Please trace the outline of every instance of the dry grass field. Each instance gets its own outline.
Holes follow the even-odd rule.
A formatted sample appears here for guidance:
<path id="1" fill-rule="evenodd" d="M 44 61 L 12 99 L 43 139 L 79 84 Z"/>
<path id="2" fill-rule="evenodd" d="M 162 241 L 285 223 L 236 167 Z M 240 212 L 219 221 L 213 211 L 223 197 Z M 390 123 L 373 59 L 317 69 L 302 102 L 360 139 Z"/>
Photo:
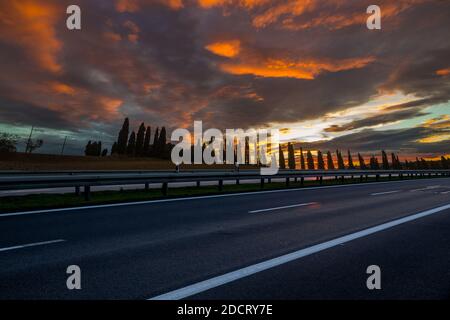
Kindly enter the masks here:
<path id="1" fill-rule="evenodd" d="M 166 170 L 175 169 L 175 166 L 168 160 L 164 160 L 152 158 L 134 158 L 110 156 L 106 157 L 72 156 L 67 156 L 40 154 L 8 153 L 0 153 L 0 170 L 48 171 L 79 170 Z M 197 169 L 220 169 L 233 168 L 229 165 L 217 165 L 213 166 L 205 165 L 183 165 L 182 170 Z M 250 168 L 248 165 L 241 168 Z"/>

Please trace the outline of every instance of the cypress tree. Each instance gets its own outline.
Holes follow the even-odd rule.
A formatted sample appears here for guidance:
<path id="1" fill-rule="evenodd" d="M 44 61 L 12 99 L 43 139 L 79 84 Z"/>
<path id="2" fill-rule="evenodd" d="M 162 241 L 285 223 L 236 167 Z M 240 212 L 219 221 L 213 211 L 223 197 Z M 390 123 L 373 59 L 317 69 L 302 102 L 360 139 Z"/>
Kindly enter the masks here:
<path id="1" fill-rule="evenodd" d="M 386 152 L 383 149 L 382 152 L 382 166 L 383 170 L 389 170 L 390 168 Z"/>
<path id="2" fill-rule="evenodd" d="M 158 126 L 155 132 L 154 138 L 153 139 L 152 152 L 151 152 L 153 156 L 157 155 L 157 151 L 159 138 L 159 128 Z"/>
<path id="3" fill-rule="evenodd" d="M 88 141 L 87 146 L 86 144 L 84 152 L 86 156 L 90 155 L 91 143 L 91 141 Z"/>
<path id="4" fill-rule="evenodd" d="M 405 168 L 407 169 L 411 169 L 410 166 L 409 162 L 406 158 L 405 163 Z"/>
<path id="5" fill-rule="evenodd" d="M 337 157 L 338 163 L 338 169 L 341 170 L 345 170 L 345 166 L 343 158 L 341 152 L 338 150 L 336 150 Z"/>
<path id="6" fill-rule="evenodd" d="M 351 169 L 355 169 L 355 168 L 352 157 L 349 149 L 348 152 L 348 169 L 353 170 Z"/>
<path id="7" fill-rule="evenodd" d="M 161 157 L 164 157 L 165 155 L 166 144 L 167 140 L 166 135 L 166 131 L 165 127 L 162 127 L 158 141 L 158 152 Z"/>
<path id="8" fill-rule="evenodd" d="M 279 148 L 279 168 L 282 169 L 286 169 L 286 166 L 284 154 L 280 143 Z"/>
<path id="9" fill-rule="evenodd" d="M 108 149 L 106 148 L 104 149 L 103 150 L 101 154 L 102 157 L 106 157 L 108 153 Z"/>
<path id="10" fill-rule="evenodd" d="M 143 154 L 147 156 L 150 152 L 150 148 L 151 132 L 151 128 L 149 125 L 146 130 L 145 135 L 143 149 Z"/>
<path id="11" fill-rule="evenodd" d="M 314 161 L 311 151 L 308 150 L 307 155 L 307 162 L 308 170 L 315 170 Z"/>
<path id="12" fill-rule="evenodd" d="M 98 141 L 96 146 L 95 155 L 96 156 L 101 156 L 102 149 L 102 145 L 101 141 Z"/>
<path id="13" fill-rule="evenodd" d="M 129 131 L 129 119 L 127 118 L 125 118 L 124 122 L 118 136 L 117 147 L 117 153 L 120 154 L 125 154 L 127 151 L 127 143 Z"/>
<path id="14" fill-rule="evenodd" d="M 421 158 L 421 169 L 425 169 L 423 170 L 429 169 L 429 166 L 427 161 L 423 158 Z"/>
<path id="15" fill-rule="evenodd" d="M 419 158 L 416 157 L 416 159 L 415 166 L 417 170 L 422 169 L 420 163 Z"/>
<path id="16" fill-rule="evenodd" d="M 245 156 L 245 164 L 250 164 L 251 160 L 250 149 L 250 141 L 249 137 L 245 137 L 245 150 L 244 148 Z"/>
<path id="17" fill-rule="evenodd" d="M 114 142 L 111 149 L 111 155 L 117 154 L 117 142 Z"/>
<path id="18" fill-rule="evenodd" d="M 288 164 L 290 169 L 295 170 L 296 168 L 295 158 L 295 154 L 293 145 L 289 142 L 288 145 Z"/>
<path id="19" fill-rule="evenodd" d="M 449 166 L 448 159 L 447 159 L 443 156 L 441 156 L 441 168 L 444 169 L 449 169 Z"/>
<path id="20" fill-rule="evenodd" d="M 362 170 L 366 170 L 367 169 L 367 165 L 365 163 L 364 159 L 360 154 L 359 152 L 358 154 L 358 160 L 360 165 L 360 169 Z"/>
<path id="21" fill-rule="evenodd" d="M 133 156 L 135 155 L 136 139 L 136 135 L 134 131 L 130 135 L 127 147 L 127 153 L 129 156 Z"/>
<path id="22" fill-rule="evenodd" d="M 303 150 L 304 149 L 300 148 L 300 156 L 301 170 L 306 170 L 305 160 L 303 152 Z"/>
<path id="23" fill-rule="evenodd" d="M 142 156 L 143 154 L 144 147 L 145 131 L 146 131 L 145 124 L 142 122 L 138 130 L 138 132 L 136 138 L 136 143 L 135 152 L 137 156 Z"/>
<path id="24" fill-rule="evenodd" d="M 335 168 L 331 152 L 329 150 L 327 153 L 327 169 L 330 170 L 335 170 Z"/>
<path id="25" fill-rule="evenodd" d="M 325 165 L 322 153 L 321 151 L 318 151 L 318 169 L 321 170 L 325 170 Z"/>
<path id="26" fill-rule="evenodd" d="M 370 160 L 370 168 L 373 170 L 379 170 L 380 168 L 378 160 L 373 154 Z"/>

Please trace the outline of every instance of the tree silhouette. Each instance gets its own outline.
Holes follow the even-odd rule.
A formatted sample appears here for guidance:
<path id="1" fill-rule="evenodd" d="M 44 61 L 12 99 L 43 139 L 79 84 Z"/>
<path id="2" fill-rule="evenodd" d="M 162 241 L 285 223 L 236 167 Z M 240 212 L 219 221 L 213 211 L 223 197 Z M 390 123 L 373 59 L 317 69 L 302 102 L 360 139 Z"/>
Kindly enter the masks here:
<path id="1" fill-rule="evenodd" d="M 159 127 L 157 127 L 153 140 L 152 150 L 152 154 L 153 156 L 157 155 L 158 144 L 159 138 Z"/>
<path id="2" fill-rule="evenodd" d="M 322 153 L 321 151 L 318 151 L 317 161 L 318 163 L 318 169 L 321 170 L 325 170 L 325 165 Z"/>
<path id="3" fill-rule="evenodd" d="M 127 151 L 127 145 L 129 130 L 129 119 L 127 118 L 125 118 L 124 122 L 118 136 L 117 147 L 117 153 L 120 154 L 125 154 Z"/>
<path id="4" fill-rule="evenodd" d="M 295 158 L 295 154 L 293 145 L 289 142 L 288 145 L 288 164 L 290 169 L 295 170 L 296 168 Z"/>
<path id="5" fill-rule="evenodd" d="M 134 131 L 130 135 L 127 147 L 127 153 L 129 156 L 133 156 L 135 155 L 136 139 L 136 135 Z"/>
<path id="6" fill-rule="evenodd" d="M 311 151 L 308 150 L 307 155 L 307 160 L 308 170 L 315 170 L 314 161 Z"/>
<path id="7" fill-rule="evenodd" d="M 345 166 L 343 158 L 341 152 L 338 150 L 336 150 L 338 165 L 338 169 L 340 170 L 344 170 L 346 169 Z"/>
<path id="8" fill-rule="evenodd" d="M 348 152 L 348 169 L 355 169 L 355 168 L 352 157 L 349 149 Z"/>
<path id="9" fill-rule="evenodd" d="M 152 129 L 149 125 L 147 128 L 147 130 L 145 130 L 144 146 L 143 151 L 144 155 L 148 156 L 150 153 L 150 141 L 152 133 Z"/>
<path id="10" fill-rule="evenodd" d="M 163 157 L 165 156 L 166 142 L 167 141 L 166 134 L 166 130 L 164 126 L 163 126 L 160 132 L 160 135 L 158 141 L 157 153 L 159 156 Z"/>
<path id="11" fill-rule="evenodd" d="M 330 170 L 335 170 L 335 168 L 331 152 L 329 150 L 327 153 L 327 169 Z"/>
<path id="12" fill-rule="evenodd" d="M 390 168 L 386 152 L 383 149 L 382 152 L 382 166 L 383 170 L 389 170 Z"/>
<path id="13" fill-rule="evenodd" d="M 108 149 L 105 148 L 105 150 L 104 148 L 101 154 L 102 157 L 106 157 L 108 153 Z"/>
<path id="14" fill-rule="evenodd" d="M 118 153 L 117 148 L 117 142 L 114 142 L 111 148 L 111 155 L 117 154 Z"/>
<path id="15" fill-rule="evenodd" d="M 362 157 L 360 153 L 358 153 L 358 160 L 360 165 L 360 169 L 362 170 L 366 170 L 367 168 L 367 166 L 365 162 L 363 157 Z"/>
<path id="16" fill-rule="evenodd" d="M 279 168 L 282 169 L 286 169 L 286 166 L 284 154 L 280 143 L 279 148 Z"/>
<path id="17" fill-rule="evenodd" d="M 136 137 L 136 141 L 135 152 L 137 156 L 143 156 L 145 134 L 146 128 L 144 123 L 142 122 L 138 130 L 137 136 Z"/>
<path id="18" fill-rule="evenodd" d="M 378 160 L 373 154 L 370 160 L 370 166 L 371 170 L 379 170 L 380 168 Z"/>
<path id="19" fill-rule="evenodd" d="M 85 149 L 84 152 L 86 156 L 87 156 L 91 155 L 92 145 L 91 141 L 89 140 L 86 146 L 85 145 Z"/>
<path id="20" fill-rule="evenodd" d="M 300 148 L 300 158 L 301 170 L 306 170 L 305 160 L 303 150 L 304 149 Z"/>
<path id="21" fill-rule="evenodd" d="M 18 137 L 15 135 L 14 135 L 7 133 L 0 132 L 0 152 L 16 152 L 16 146 Z"/>
<path id="22" fill-rule="evenodd" d="M 429 166 L 427 162 L 424 158 L 421 158 L 421 169 L 427 170 L 428 168 L 429 170 Z"/>
<path id="23" fill-rule="evenodd" d="M 444 169 L 449 169 L 449 165 L 450 159 L 448 159 L 443 156 L 441 156 L 441 167 Z"/>

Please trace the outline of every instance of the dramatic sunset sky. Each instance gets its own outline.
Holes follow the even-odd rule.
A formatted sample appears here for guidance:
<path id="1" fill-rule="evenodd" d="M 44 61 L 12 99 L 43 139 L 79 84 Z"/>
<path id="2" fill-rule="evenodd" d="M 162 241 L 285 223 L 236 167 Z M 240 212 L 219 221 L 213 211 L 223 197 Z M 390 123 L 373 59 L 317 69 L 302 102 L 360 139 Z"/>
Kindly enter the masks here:
<path id="1" fill-rule="evenodd" d="M 191 128 L 194 120 L 202 120 L 206 127 L 228 128 L 273 127 L 283 129 L 283 139 L 299 141 L 306 148 L 327 150 L 339 148 L 368 153 L 384 149 L 411 155 L 431 156 L 450 153 L 450 0 L 131 0 L 1 0 L 0 5 L 0 131 L 27 136 L 32 125 L 38 127 L 34 137 L 46 140 L 41 152 L 59 152 L 64 137 L 68 136 L 68 153 L 81 154 L 87 140 L 101 140 L 109 149 L 126 115 L 135 127 L 142 121 L 154 128 L 158 126 Z M 66 6 L 77 3 L 82 9 L 82 31 L 69 31 L 66 27 Z M 380 5 L 382 12 L 382 30 L 368 30 L 366 8 L 371 4 Z"/>

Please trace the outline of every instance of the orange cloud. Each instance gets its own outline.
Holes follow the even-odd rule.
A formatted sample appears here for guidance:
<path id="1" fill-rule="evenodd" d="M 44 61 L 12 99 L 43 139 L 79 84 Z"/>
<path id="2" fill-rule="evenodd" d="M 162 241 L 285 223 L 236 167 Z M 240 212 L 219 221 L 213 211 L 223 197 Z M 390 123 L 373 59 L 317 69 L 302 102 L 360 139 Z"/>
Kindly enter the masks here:
<path id="1" fill-rule="evenodd" d="M 427 127 L 435 129 L 450 129 L 450 116 L 448 115 L 442 115 L 438 117 L 426 120 L 422 125 L 423 127 Z"/>
<path id="2" fill-rule="evenodd" d="M 201 7 L 206 8 L 229 5 L 236 5 L 247 8 L 252 8 L 270 2 L 270 0 L 198 0 L 198 3 Z"/>
<path id="3" fill-rule="evenodd" d="M 75 89 L 72 87 L 66 84 L 58 82 L 54 82 L 50 84 L 50 88 L 55 92 L 59 94 L 74 95 L 75 93 Z"/>
<path id="4" fill-rule="evenodd" d="M 57 60 L 57 56 L 63 44 L 56 38 L 55 25 L 61 17 L 64 18 L 64 11 L 53 2 L 47 2 L 32 0 L 10 0 L 4 1 L 0 5 L 0 12 L 8 13 L 7 15 L 0 14 L 0 40 L 12 43 L 20 46 L 43 68 L 51 72 L 59 72 L 62 68 Z"/>
<path id="5" fill-rule="evenodd" d="M 207 45 L 205 48 L 209 51 L 217 55 L 230 58 L 234 57 L 238 55 L 240 51 L 240 41 L 238 40 L 232 40 L 234 41 L 221 42 L 217 42 Z"/>
<path id="6" fill-rule="evenodd" d="M 358 6 L 357 10 L 345 0 L 328 0 L 324 6 L 324 1 L 314 0 L 282 0 L 278 1 L 262 0 L 198 0 L 199 6 L 208 9 L 214 7 L 239 7 L 248 11 L 251 16 L 253 26 L 256 28 L 263 28 L 278 23 L 281 28 L 293 30 L 297 30 L 320 26 L 324 26 L 331 29 L 338 29 L 357 24 L 365 23 L 367 16 L 366 12 Z M 398 14 L 414 5 L 429 1 L 427 0 L 380 0 L 378 4 L 382 9 L 383 18 L 389 18 Z M 307 13 L 312 15 L 308 19 L 302 18 Z M 326 6 L 330 10 L 322 10 Z"/>
<path id="7" fill-rule="evenodd" d="M 155 4 L 167 6 L 172 9 L 179 9 L 183 7 L 183 0 L 116 0 L 116 4 L 115 7 L 117 11 L 122 13 L 129 12 L 131 13 L 136 12 L 143 6 L 150 5 L 155 5 Z"/>
<path id="8" fill-rule="evenodd" d="M 450 74 L 450 68 L 445 68 L 447 69 L 441 69 L 436 71 L 436 75 L 442 76 L 446 76 Z"/>
<path id="9" fill-rule="evenodd" d="M 224 63 L 220 65 L 221 70 L 228 73 L 236 75 L 244 75 L 249 74 L 261 77 L 274 78 L 278 78 L 282 77 L 291 78 L 312 80 L 318 75 L 323 72 L 335 72 L 361 68 L 374 61 L 374 57 L 367 57 L 363 58 L 347 59 L 335 61 L 322 61 L 313 59 L 302 61 L 296 61 L 284 59 L 274 59 L 272 58 L 261 61 L 245 61 L 233 63 Z"/>

